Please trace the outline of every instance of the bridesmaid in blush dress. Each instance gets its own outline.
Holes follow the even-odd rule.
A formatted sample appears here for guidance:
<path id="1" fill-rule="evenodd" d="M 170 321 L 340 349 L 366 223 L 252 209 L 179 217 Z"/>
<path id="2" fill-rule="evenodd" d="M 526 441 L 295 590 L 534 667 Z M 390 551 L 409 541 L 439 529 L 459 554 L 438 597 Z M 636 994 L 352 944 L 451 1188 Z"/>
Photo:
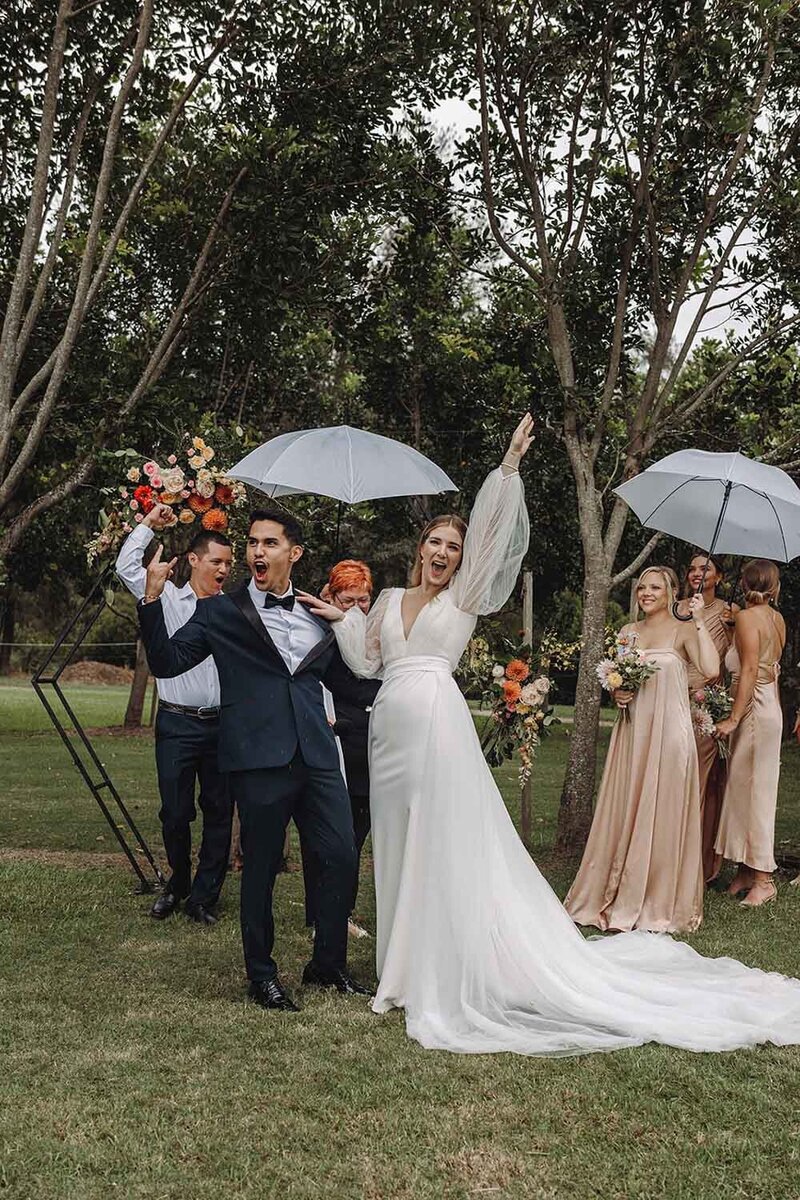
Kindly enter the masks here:
<path id="1" fill-rule="evenodd" d="M 727 775 L 726 760 L 721 757 L 714 737 L 701 733 L 695 725 L 694 730 L 698 756 L 703 868 L 704 880 L 709 883 L 718 877 L 722 860 L 715 847 Z M 706 626 L 718 651 L 722 665 L 733 638 L 733 620 L 738 607 L 729 605 L 715 593 L 724 578 L 723 566 L 703 552 L 693 556 L 686 572 L 685 581 L 688 596 L 693 595 L 702 585 Z M 691 662 L 688 667 L 690 701 L 708 682 L 716 684 L 722 681 L 723 673 L 716 679 L 707 682 Z M 682 615 L 689 615 L 688 598 L 681 601 L 678 607 Z"/>
<path id="2" fill-rule="evenodd" d="M 746 564 L 741 577 L 747 607 L 736 616 L 735 643 L 728 654 L 727 664 L 733 675 L 734 706 L 730 717 L 717 725 L 718 736 L 730 736 L 730 762 L 716 849 L 721 856 L 740 864 L 728 891 L 735 896 L 746 890 L 743 906 L 754 907 L 775 899 L 776 889 L 771 875 L 775 869 L 774 838 L 783 722 L 778 687 L 779 665 L 786 638 L 784 618 L 773 608 L 781 588 L 778 568 L 769 560 L 754 560 Z"/>
<path id="3" fill-rule="evenodd" d="M 720 669 L 719 656 L 705 623 L 703 595 L 688 601 L 694 622 L 684 625 L 672 615 L 674 595 L 670 570 L 655 566 L 642 573 L 636 595 L 645 619 L 626 627 L 657 670 L 634 696 L 626 692 L 614 693 L 618 707 L 628 707 L 630 720 L 618 719 L 613 732 L 593 820 L 580 868 L 564 904 L 576 924 L 594 926 L 602 930 L 694 931 L 702 922 L 703 892 L 700 810 L 697 757 L 689 705 L 688 670 L 690 663 L 703 680 L 717 678 Z"/>

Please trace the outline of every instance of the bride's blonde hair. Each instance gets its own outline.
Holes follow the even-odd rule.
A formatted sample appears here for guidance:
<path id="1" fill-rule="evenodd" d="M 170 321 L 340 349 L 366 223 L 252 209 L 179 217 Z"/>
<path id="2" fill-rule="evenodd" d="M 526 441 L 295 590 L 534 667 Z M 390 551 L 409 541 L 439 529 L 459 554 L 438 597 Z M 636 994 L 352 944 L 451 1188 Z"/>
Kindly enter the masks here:
<path id="1" fill-rule="evenodd" d="M 422 531 L 416 549 L 415 560 L 410 573 L 410 587 L 417 587 L 421 582 L 421 551 L 424 544 L 432 532 L 437 528 L 450 525 L 455 528 L 459 533 L 462 539 L 462 557 L 463 555 L 463 545 L 467 531 L 467 523 L 458 514 L 448 513 L 439 515 L 428 522 Z"/>

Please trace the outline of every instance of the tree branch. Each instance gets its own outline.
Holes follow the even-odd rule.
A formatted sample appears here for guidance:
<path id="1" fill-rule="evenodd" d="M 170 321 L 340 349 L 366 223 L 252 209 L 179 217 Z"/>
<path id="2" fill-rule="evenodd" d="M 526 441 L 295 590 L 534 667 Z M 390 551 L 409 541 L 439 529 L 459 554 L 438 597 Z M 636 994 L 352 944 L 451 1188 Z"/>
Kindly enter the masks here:
<path id="1" fill-rule="evenodd" d="M 93 451 L 84 457 L 69 476 L 47 492 L 37 498 L 12 519 L 0 537 L 0 566 L 19 542 L 26 531 L 37 517 L 63 501 L 71 495 L 89 479 L 96 462 L 96 455 Z"/>
<path id="2" fill-rule="evenodd" d="M 656 532 L 646 544 L 638 555 L 627 566 L 612 577 L 611 582 L 612 588 L 632 578 L 649 558 L 664 535 L 660 532 Z"/>
<path id="3" fill-rule="evenodd" d="M 476 63 L 480 92 L 480 112 L 481 118 L 480 141 L 483 182 L 483 197 L 486 207 L 488 223 L 496 242 L 511 260 L 536 283 L 540 283 L 540 275 L 528 258 L 518 253 L 505 236 L 497 218 L 491 169 L 489 139 L 489 114 L 482 23 L 479 15 L 476 20 Z"/>
<path id="4" fill-rule="evenodd" d="M 31 192 L 19 256 L 10 289 L 0 339 L 0 430 L 4 426 L 11 404 L 11 397 L 16 379 L 16 359 L 14 351 L 21 321 L 24 301 L 37 248 L 43 215 L 54 135 L 60 83 L 63 69 L 67 39 L 67 20 L 72 0 L 60 0 L 49 58 L 47 65 L 39 135 Z"/>
<path id="5" fill-rule="evenodd" d="M 152 24 L 154 0 L 143 0 L 141 8 L 136 41 L 130 63 L 118 91 L 109 120 L 81 265 L 64 333 L 59 343 L 53 368 L 46 390 L 22 447 L 0 486 L 0 512 L 5 508 L 36 453 L 58 398 L 74 345 L 85 314 L 86 301 L 107 198 L 110 187 L 114 161 L 124 110 L 143 63 Z M 0 460 L 4 457 L 5 446 L 0 449 Z"/>

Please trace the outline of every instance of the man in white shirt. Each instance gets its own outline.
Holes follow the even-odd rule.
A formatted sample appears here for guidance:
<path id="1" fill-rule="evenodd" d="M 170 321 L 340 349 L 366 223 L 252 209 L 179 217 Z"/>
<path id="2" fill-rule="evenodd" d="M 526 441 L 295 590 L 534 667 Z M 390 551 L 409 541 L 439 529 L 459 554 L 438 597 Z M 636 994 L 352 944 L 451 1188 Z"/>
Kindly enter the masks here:
<path id="1" fill-rule="evenodd" d="M 231 833 L 232 807 L 228 778 L 217 767 L 220 700 L 219 678 L 213 659 L 209 657 L 177 678 L 157 680 L 159 706 L 156 724 L 156 761 L 161 801 L 160 817 L 165 851 L 172 875 L 150 912 L 155 919 L 165 919 L 185 900 L 185 915 L 206 926 L 217 922 L 212 910 L 218 899 L 227 867 Z M 219 594 L 230 572 L 232 560 L 231 544 L 225 535 L 203 531 L 194 538 L 187 553 L 192 575 L 183 588 L 167 583 L 163 596 L 164 617 L 170 634 L 183 626 L 194 614 L 198 600 Z M 144 556 L 156 530 L 163 529 L 173 516 L 170 507 L 157 504 L 125 540 L 116 562 L 116 574 L 138 601 L 145 595 L 146 580 Z M 195 817 L 195 782 L 199 782 L 198 802 L 204 818 L 198 865 L 193 881 L 191 874 L 191 823 Z"/>

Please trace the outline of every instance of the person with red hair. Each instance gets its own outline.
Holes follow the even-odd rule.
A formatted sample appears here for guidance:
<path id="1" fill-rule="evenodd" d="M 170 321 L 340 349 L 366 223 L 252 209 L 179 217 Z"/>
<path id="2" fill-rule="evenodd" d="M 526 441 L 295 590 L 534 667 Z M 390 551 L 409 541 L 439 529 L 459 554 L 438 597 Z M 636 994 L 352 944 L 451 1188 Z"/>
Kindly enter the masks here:
<path id="1" fill-rule="evenodd" d="M 371 571 L 367 564 L 359 560 L 347 559 L 335 564 L 330 570 L 328 580 L 321 595 L 335 604 L 341 611 L 345 612 L 357 605 L 365 614 L 369 611 L 374 586 Z"/>
<path id="2" fill-rule="evenodd" d="M 339 739 L 344 759 L 347 788 L 350 798 L 358 860 L 370 829 L 368 738 L 370 712 L 380 687 L 380 681 L 358 679 L 343 662 L 333 678 L 327 681 L 333 696 L 335 715 L 334 732 Z M 321 595 L 344 613 L 357 606 L 365 614 L 369 611 L 374 587 L 372 574 L 368 565 L 361 560 L 347 559 L 336 563 L 331 569 Z M 306 923 L 313 926 L 315 917 L 308 901 L 314 894 L 313 882 L 315 869 L 313 857 L 303 847 L 303 863 L 306 888 Z M 360 923 L 351 919 L 348 929 L 352 937 L 368 936 Z M 358 881 L 357 872 L 351 913 L 355 907 Z"/>

